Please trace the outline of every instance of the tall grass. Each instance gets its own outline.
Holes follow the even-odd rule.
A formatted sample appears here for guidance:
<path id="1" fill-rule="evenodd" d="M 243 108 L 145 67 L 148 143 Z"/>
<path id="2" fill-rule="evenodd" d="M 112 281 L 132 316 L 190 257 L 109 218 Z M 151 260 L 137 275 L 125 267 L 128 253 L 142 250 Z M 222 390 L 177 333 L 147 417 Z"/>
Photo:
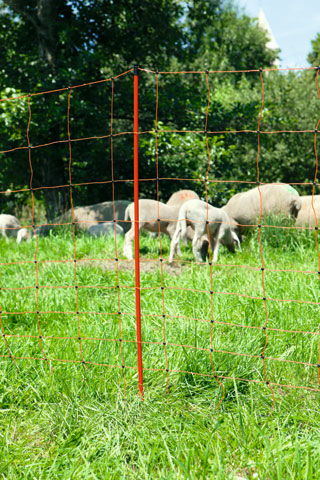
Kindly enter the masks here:
<path id="1" fill-rule="evenodd" d="M 261 354 L 266 342 L 264 327 L 266 319 L 263 297 L 260 247 L 256 228 L 244 243 L 242 251 L 232 255 L 221 247 L 218 266 L 194 265 L 190 248 L 184 247 L 182 259 L 171 270 L 165 263 L 161 274 L 158 238 L 142 237 L 141 301 L 145 400 L 139 400 L 137 375 L 134 286 L 134 274 L 127 262 L 119 262 L 118 282 L 113 238 L 93 238 L 82 234 L 76 235 L 76 272 L 78 289 L 75 289 L 74 245 L 71 230 L 39 239 L 37 251 L 35 241 L 18 245 L 1 241 L 1 311 L 4 331 L 12 355 L 31 359 L 10 361 L 4 340 L 1 345 L 0 393 L 1 427 L 0 475 L 4 478 L 94 479 L 99 478 L 216 478 L 307 479 L 316 478 L 319 470 L 319 394 L 313 391 L 274 386 L 275 410 L 270 389 L 265 383 Z M 319 280 L 317 256 L 314 233 L 263 227 L 261 233 L 267 313 L 266 377 L 271 383 L 319 388 L 316 367 L 293 362 L 319 364 Z M 211 332 L 213 353 L 212 362 L 216 374 L 230 379 L 221 380 L 225 389 L 224 399 L 216 412 L 223 390 L 214 377 L 210 358 Z M 169 239 L 162 238 L 162 255 L 167 259 L 169 251 Z M 165 346 L 169 371 L 169 395 L 167 389 Z M 120 260 L 124 241 L 119 238 L 117 245 Z M 39 324 L 41 329 L 43 355 L 39 342 Z M 121 315 L 118 314 L 118 283 Z M 87 368 L 81 364 L 81 349 Z M 213 294 L 211 303 L 211 273 Z"/>

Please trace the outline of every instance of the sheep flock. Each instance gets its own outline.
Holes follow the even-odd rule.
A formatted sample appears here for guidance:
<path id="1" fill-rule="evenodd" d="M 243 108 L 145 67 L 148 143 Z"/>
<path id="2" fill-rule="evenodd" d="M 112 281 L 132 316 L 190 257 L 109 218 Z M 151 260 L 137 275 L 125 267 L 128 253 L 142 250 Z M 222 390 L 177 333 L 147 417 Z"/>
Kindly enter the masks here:
<path id="1" fill-rule="evenodd" d="M 233 253 L 236 247 L 240 249 L 243 236 L 250 226 L 260 224 L 264 217 L 274 214 L 293 218 L 297 227 L 317 227 L 320 216 L 320 195 L 301 196 L 291 185 L 282 183 L 273 184 L 263 184 L 254 188 L 233 195 L 223 207 L 218 208 L 203 200 L 193 190 L 181 190 L 174 193 L 166 203 L 150 199 L 139 199 L 139 221 L 138 228 L 154 234 L 160 233 L 168 235 L 171 240 L 169 263 L 173 263 L 176 254 L 181 254 L 180 245 L 181 239 L 185 244 L 192 243 L 192 249 L 196 262 L 206 261 L 209 244 L 212 252 L 212 261 L 217 262 L 220 243 Z M 78 228 L 96 236 L 113 234 L 115 230 L 118 235 L 125 235 L 123 253 L 127 259 L 133 259 L 133 247 L 135 224 L 134 203 L 124 200 L 115 200 L 77 208 L 66 212 L 55 219 L 52 224 L 41 226 L 37 228 L 23 227 L 14 215 L 0 214 L 0 232 L 7 242 L 9 236 L 16 238 L 17 244 L 24 240 L 29 240 L 37 235 L 45 235 L 56 225 L 70 224 L 75 223 Z"/>

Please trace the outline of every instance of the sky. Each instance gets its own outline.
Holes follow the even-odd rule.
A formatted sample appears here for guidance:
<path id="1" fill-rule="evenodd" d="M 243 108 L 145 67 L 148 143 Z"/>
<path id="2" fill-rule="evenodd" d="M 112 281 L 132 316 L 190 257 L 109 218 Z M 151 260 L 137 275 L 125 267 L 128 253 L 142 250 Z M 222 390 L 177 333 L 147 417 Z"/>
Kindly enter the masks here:
<path id="1" fill-rule="evenodd" d="M 240 7 L 244 7 L 247 14 L 251 16 L 257 17 L 260 8 L 263 10 L 278 45 L 281 50 L 279 68 L 302 67 L 310 66 L 307 61 L 307 56 L 311 49 L 311 40 L 314 40 L 320 31 L 320 0 L 236 0 Z"/>

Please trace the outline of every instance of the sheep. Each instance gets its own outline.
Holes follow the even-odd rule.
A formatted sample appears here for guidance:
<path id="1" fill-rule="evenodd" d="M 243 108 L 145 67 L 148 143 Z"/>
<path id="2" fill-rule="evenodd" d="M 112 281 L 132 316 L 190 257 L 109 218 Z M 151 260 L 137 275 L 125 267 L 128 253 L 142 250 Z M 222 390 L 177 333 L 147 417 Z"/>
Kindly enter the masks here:
<path id="1" fill-rule="evenodd" d="M 318 227 L 320 223 L 320 195 L 313 195 L 313 204 L 314 210 L 312 207 L 312 195 L 307 196 L 300 196 L 302 206 L 297 216 L 295 224 L 297 226 L 316 226 L 315 213 L 316 213 Z"/>
<path id="2" fill-rule="evenodd" d="M 177 210 L 177 215 L 180 208 L 186 201 L 194 199 L 199 199 L 198 194 L 192 190 L 179 190 L 171 195 L 169 199 L 166 203 L 167 205 L 175 207 Z M 206 235 L 202 242 L 202 253 L 204 259 L 207 255 L 208 249 L 208 239 Z M 192 241 L 194 234 L 193 230 L 189 225 L 187 228 L 187 238 Z"/>
<path id="3" fill-rule="evenodd" d="M 123 228 L 125 232 L 129 230 L 130 226 L 128 223 L 123 222 L 126 208 L 131 203 L 125 200 L 116 200 L 115 202 L 109 201 L 99 203 L 87 206 L 74 208 L 74 220 L 78 228 L 86 231 L 93 225 L 97 225 L 101 222 L 113 221 L 114 217 L 118 224 Z M 73 214 L 72 209 L 70 209 L 58 217 L 51 223 L 56 224 L 60 224 L 71 223 L 73 220 Z M 36 230 L 36 234 L 47 234 L 52 227 L 52 225 L 44 225 Z"/>
<path id="4" fill-rule="evenodd" d="M 166 203 L 167 205 L 172 206 L 178 209 L 179 210 L 183 203 L 184 203 L 189 200 L 194 199 L 199 199 L 199 197 L 197 193 L 192 190 L 179 190 L 171 195 L 169 199 Z M 192 241 L 194 233 L 194 232 L 190 226 L 188 226 L 187 231 L 187 233 L 188 239 Z"/>
<path id="5" fill-rule="evenodd" d="M 189 200 L 194 199 L 199 199 L 199 197 L 196 192 L 195 192 L 191 190 L 179 190 L 171 195 L 168 201 L 167 200 L 167 205 L 177 207 L 175 208 L 179 208 L 183 205 L 182 204 Z"/>
<path id="6" fill-rule="evenodd" d="M 301 208 L 301 200 L 298 193 L 294 188 L 286 184 L 276 183 L 274 184 L 267 184 L 259 186 L 245 192 L 238 193 L 231 198 L 223 208 L 223 209 L 229 216 L 231 220 L 237 227 L 237 231 L 241 234 L 247 230 L 247 226 L 253 224 L 260 217 L 260 203 L 262 203 L 262 217 L 267 215 L 280 213 L 297 217 L 298 213 Z M 261 202 L 260 199 L 259 188 L 261 195 Z"/>
<path id="7" fill-rule="evenodd" d="M 159 232 L 158 222 L 160 223 L 160 232 L 167 234 L 171 239 L 175 231 L 180 206 L 185 202 L 191 199 L 199 199 L 198 195 L 193 190 L 180 190 L 171 195 L 171 196 L 166 204 L 153 200 L 146 200 L 148 199 L 139 200 L 139 230 L 142 229 L 155 233 L 155 234 Z M 125 235 L 124 250 L 124 255 L 129 259 L 133 258 L 132 244 L 134 237 L 134 202 L 127 207 L 124 220 L 133 222 L 131 228 Z M 208 239 L 206 235 L 201 241 L 201 252 L 204 259 L 206 257 L 208 249 Z M 188 226 L 187 231 L 187 238 L 192 241 L 194 234 L 194 232 L 192 228 Z M 161 221 L 159 222 L 158 221 L 158 215 Z M 159 208 L 159 216 L 158 213 L 158 206 Z M 180 253 L 180 248 L 178 247 Z"/>
<path id="8" fill-rule="evenodd" d="M 223 209 L 214 207 L 203 201 L 197 199 L 188 201 L 182 205 L 179 211 L 179 219 L 177 223 L 175 232 L 171 242 L 169 261 L 171 265 L 181 237 L 186 244 L 187 223 L 191 224 L 195 231 L 194 237 L 192 242 L 193 252 L 196 260 L 202 262 L 202 257 L 200 253 L 201 245 L 201 238 L 209 231 L 210 242 L 213 253 L 212 262 L 217 262 L 220 243 L 226 246 L 230 251 L 234 252 L 234 247 L 236 242 L 241 250 L 239 238 L 230 226 L 230 219 L 228 215 Z"/>
<path id="9" fill-rule="evenodd" d="M 175 207 L 150 199 L 141 199 L 139 202 L 139 230 L 144 229 L 153 232 L 159 232 L 159 225 L 160 227 L 160 232 L 167 234 L 171 238 L 173 237 L 175 230 L 179 210 Z M 126 208 L 125 215 L 125 221 L 131 221 L 131 228 L 125 235 L 124 249 L 123 252 L 125 257 L 131 260 L 133 257 L 133 252 L 132 245 L 134 237 L 134 203 L 132 203 Z"/>
<path id="10" fill-rule="evenodd" d="M 191 190 L 179 190 L 171 195 L 169 199 L 166 203 L 168 206 L 172 206 L 176 208 L 177 209 L 179 209 L 183 203 L 189 200 L 194 199 L 199 199 L 199 197 L 197 193 Z M 188 237 L 192 240 L 193 236 L 193 232 L 191 228 L 189 226 L 188 229 Z M 153 237 L 157 234 L 154 232 L 149 232 L 149 237 Z"/>
<path id="11" fill-rule="evenodd" d="M 27 228 L 21 228 L 21 225 L 19 221 L 15 216 L 7 214 L 0 214 L 0 231 L 2 235 L 8 243 L 8 235 L 16 238 L 18 244 L 23 240 L 29 240 L 31 237 L 30 233 Z"/>

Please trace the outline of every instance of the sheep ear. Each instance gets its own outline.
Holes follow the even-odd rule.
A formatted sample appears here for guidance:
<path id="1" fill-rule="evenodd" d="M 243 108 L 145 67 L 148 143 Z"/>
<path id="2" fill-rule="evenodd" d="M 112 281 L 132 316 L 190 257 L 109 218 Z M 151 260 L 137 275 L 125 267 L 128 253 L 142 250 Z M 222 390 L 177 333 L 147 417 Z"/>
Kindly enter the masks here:
<path id="1" fill-rule="evenodd" d="M 234 231 L 231 232 L 233 240 L 238 244 L 238 247 L 240 251 L 242 251 L 240 241 L 237 235 Z"/>

